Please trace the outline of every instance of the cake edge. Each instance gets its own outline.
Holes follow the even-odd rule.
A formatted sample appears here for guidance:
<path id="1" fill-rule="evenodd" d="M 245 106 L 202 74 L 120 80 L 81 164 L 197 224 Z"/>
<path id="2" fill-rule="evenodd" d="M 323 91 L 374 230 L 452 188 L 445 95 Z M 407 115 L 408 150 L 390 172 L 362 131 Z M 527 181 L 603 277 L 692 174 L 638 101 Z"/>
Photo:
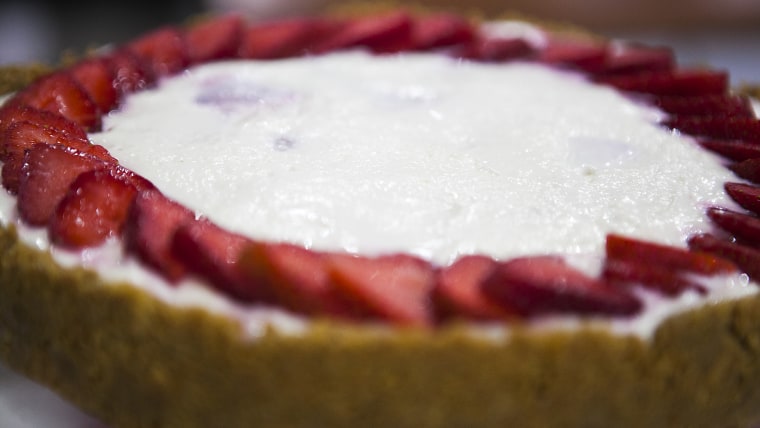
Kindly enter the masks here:
<path id="1" fill-rule="evenodd" d="M 376 427 L 497 426 L 605 426 L 614 419 L 618 426 L 744 426 L 760 418 L 760 390 L 752 380 L 760 377 L 760 296 L 708 306 L 666 319 L 649 343 L 632 336 L 617 336 L 590 328 L 541 333 L 517 327 L 506 341 L 489 340 L 469 334 L 463 326 L 452 325 L 438 330 L 399 329 L 381 335 L 372 327 L 317 320 L 304 335 L 290 336 L 271 331 L 258 340 L 247 339 L 235 321 L 199 309 L 172 307 L 127 284 L 104 284 L 95 273 L 81 269 L 65 269 L 54 263 L 50 255 L 19 242 L 14 227 L 0 229 L 0 356 L 11 368 L 47 385 L 89 413 L 116 427 L 160 426 L 164 427 L 245 426 L 255 420 L 258 426 L 354 426 L 357 420 Z"/>

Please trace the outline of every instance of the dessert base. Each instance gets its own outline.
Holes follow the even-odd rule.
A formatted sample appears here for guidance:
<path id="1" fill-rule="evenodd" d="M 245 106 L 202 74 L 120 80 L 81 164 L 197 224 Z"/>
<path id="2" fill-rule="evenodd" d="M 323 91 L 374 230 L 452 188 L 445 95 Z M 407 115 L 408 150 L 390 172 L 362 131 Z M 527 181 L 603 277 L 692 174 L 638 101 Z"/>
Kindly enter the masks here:
<path id="1" fill-rule="evenodd" d="M 570 331 L 538 332 L 528 327 L 514 327 L 507 338 L 486 338 L 461 325 L 434 330 L 394 330 L 390 335 L 385 328 L 318 321 L 304 335 L 290 336 L 271 331 L 259 339 L 248 338 L 234 321 L 197 309 L 171 307 L 126 284 L 104 284 L 92 271 L 59 268 L 48 255 L 19 242 L 14 228 L 0 230 L 0 356 L 12 368 L 46 384 L 93 415 L 114 427 L 315 427 L 420 427 L 463 426 L 580 427 L 639 426 L 744 427 L 760 419 L 760 363 L 760 298 L 754 297 L 710 306 L 673 317 L 662 324 L 649 342 L 632 336 L 615 336 L 590 327 Z"/>

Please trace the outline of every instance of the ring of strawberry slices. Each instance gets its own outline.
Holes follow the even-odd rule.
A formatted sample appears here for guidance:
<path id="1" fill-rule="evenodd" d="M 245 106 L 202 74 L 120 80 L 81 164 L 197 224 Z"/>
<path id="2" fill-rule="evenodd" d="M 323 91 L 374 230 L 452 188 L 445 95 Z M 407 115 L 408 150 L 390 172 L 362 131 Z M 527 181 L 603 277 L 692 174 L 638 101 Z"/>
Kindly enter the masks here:
<path id="1" fill-rule="evenodd" d="M 687 250 L 612 234 L 607 237 L 603 270 L 598 277 L 590 277 L 567 264 L 560 256 L 540 255 L 501 260 L 481 255 L 464 256 L 448 266 L 437 266 L 406 253 L 373 257 L 315 251 L 289 244 L 257 241 L 225 230 L 169 198 L 141 175 L 125 168 L 102 147 L 89 142 L 87 133 L 100 131 L 102 115 L 115 111 L 129 94 L 153 87 L 158 80 L 204 62 L 237 58 L 267 60 L 360 47 L 381 55 L 405 51 L 433 51 L 472 61 L 504 62 L 514 60 L 531 61 L 577 71 L 595 82 L 617 88 L 667 112 L 663 126 L 695 137 L 701 146 L 728 159 L 730 169 L 747 182 L 725 183 L 726 193 L 746 210 L 760 215 L 760 188 L 748 183 L 760 183 L 760 124 L 747 98 L 730 92 L 726 72 L 678 68 L 670 50 L 546 32 L 542 44 L 493 34 L 460 17 L 444 14 L 418 16 L 396 12 L 369 18 L 309 18 L 249 25 L 238 15 L 221 16 L 184 28 L 166 27 L 41 78 L 12 97 L 0 110 L 0 155 L 3 187 L 16 196 L 19 218 L 28 225 L 47 228 L 52 244 L 74 250 L 101 245 L 110 238 L 122 238 L 126 252 L 174 283 L 188 276 L 199 276 L 220 292 L 238 301 L 271 304 L 301 314 L 353 320 L 380 320 L 399 325 L 434 326 L 452 319 L 483 320 L 516 320 L 557 313 L 631 317 L 643 308 L 633 289 L 642 286 L 672 298 L 689 289 L 703 294 L 707 291 L 695 277 L 741 272 L 760 280 L 760 220 L 751 214 L 711 206 L 705 214 L 721 232 L 689 237 Z"/>

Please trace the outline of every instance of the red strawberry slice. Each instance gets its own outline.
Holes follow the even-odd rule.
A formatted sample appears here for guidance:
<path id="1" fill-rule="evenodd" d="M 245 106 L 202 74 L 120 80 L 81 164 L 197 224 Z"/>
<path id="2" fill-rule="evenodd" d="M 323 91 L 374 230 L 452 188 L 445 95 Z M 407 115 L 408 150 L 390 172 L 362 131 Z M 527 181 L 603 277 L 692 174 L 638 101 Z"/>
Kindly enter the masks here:
<path id="1" fill-rule="evenodd" d="M 709 234 L 701 234 L 690 237 L 688 241 L 688 246 L 694 250 L 709 253 L 731 261 L 742 271 L 746 273 L 751 279 L 757 281 L 760 277 L 760 250 L 721 239 Z"/>
<path id="2" fill-rule="evenodd" d="M 10 103 L 0 107 L 0 137 L 4 134 L 9 126 L 15 122 L 26 121 L 40 124 L 54 128 L 64 129 L 68 132 L 77 132 L 81 135 L 86 135 L 86 133 L 80 126 L 58 114 L 34 108 L 30 106 L 19 103 L 8 102 Z M 1 140 L 0 147 L 4 144 Z M 74 130 L 75 127 L 78 131 Z"/>
<path id="3" fill-rule="evenodd" d="M 595 39 L 590 39 L 570 38 L 563 35 L 550 37 L 547 44 L 538 54 L 538 61 L 554 66 L 561 67 L 575 68 L 588 71 L 598 70 L 604 66 L 606 60 L 608 47 L 606 43 Z"/>
<path id="4" fill-rule="evenodd" d="M 727 73 L 721 71 L 701 70 L 677 70 L 675 71 L 646 72 L 613 76 L 602 76 L 595 79 L 598 83 L 610 85 L 624 91 L 644 93 L 661 96 L 693 96 L 716 95 L 727 93 L 729 83 Z"/>
<path id="5" fill-rule="evenodd" d="M 760 188 L 750 185 L 742 183 L 726 183 L 724 187 L 729 196 L 742 207 L 756 214 L 760 215 Z"/>
<path id="6" fill-rule="evenodd" d="M 754 113 L 750 102 L 748 98 L 744 96 L 725 94 L 716 94 L 712 95 L 679 97 L 677 96 L 667 96 L 657 97 L 651 102 L 667 113 L 679 116 L 714 116 L 753 117 Z"/>
<path id="7" fill-rule="evenodd" d="M 727 232 L 729 232 L 741 241 L 755 246 L 760 245 L 760 220 L 756 217 L 740 213 L 723 208 L 711 207 L 707 211 L 707 215 L 714 223 Z"/>
<path id="8" fill-rule="evenodd" d="M 144 35 L 128 44 L 126 48 L 133 52 L 148 65 L 153 74 L 158 77 L 166 76 L 175 74 L 186 68 L 189 62 L 183 35 L 179 30 L 173 27 L 164 27 Z"/>
<path id="9" fill-rule="evenodd" d="M 705 141 L 699 141 L 699 144 L 706 149 L 714 152 L 724 157 L 734 161 L 742 161 L 754 158 L 760 158 L 760 142 L 731 141 L 717 140 L 707 140 Z"/>
<path id="10" fill-rule="evenodd" d="M 54 212 L 56 207 L 66 194 L 72 182 L 83 172 L 105 167 L 107 163 L 94 157 L 64 146 L 53 146 L 45 144 L 38 144 L 26 151 L 25 162 L 18 189 L 18 210 L 22 219 L 30 225 L 39 226 L 47 224 Z"/>
<path id="11" fill-rule="evenodd" d="M 387 320 L 400 325 L 417 326 L 429 326 L 433 320 L 429 299 L 435 280 L 435 272 L 430 264 L 412 256 L 404 254 L 382 256 L 374 258 L 353 256 L 345 254 L 328 255 L 329 275 L 330 281 L 336 292 L 358 315 L 366 318 Z"/>
<path id="12" fill-rule="evenodd" d="M 83 130 L 72 123 L 70 128 L 56 128 L 46 125 L 25 121 L 14 123 L 8 127 L 3 136 L 3 148 L 0 158 L 4 163 L 2 172 L 3 186 L 13 194 L 17 193 L 23 165 L 25 151 L 38 144 L 58 145 L 68 147 L 93 156 L 105 161 L 115 163 L 116 159 L 110 156 L 104 147 L 97 145 L 92 145 Z"/>
<path id="13" fill-rule="evenodd" d="M 274 59 L 291 57 L 305 53 L 311 44 L 315 42 L 315 38 L 322 30 L 323 22 L 312 19 L 303 18 L 272 22 L 252 26 L 244 34 L 240 49 L 240 56 L 244 58 L 257 59 Z"/>
<path id="14" fill-rule="evenodd" d="M 429 50 L 456 45 L 467 44 L 475 40 L 476 31 L 470 22 L 456 15 L 444 13 L 439 13 L 420 17 L 414 20 L 412 30 L 412 37 L 411 49 L 418 50 Z"/>
<path id="15" fill-rule="evenodd" d="M 101 126 L 100 110 L 90 97 L 74 78 L 68 72 L 58 72 L 42 78 L 17 94 L 11 102 L 25 104 L 37 109 L 54 112 L 76 123 L 89 131 L 98 131 Z"/>
<path id="16" fill-rule="evenodd" d="M 756 141 L 760 141 L 760 119 L 741 117 L 675 117 L 665 121 L 665 125 L 690 135 L 703 136 L 718 139 Z"/>
<path id="17" fill-rule="evenodd" d="M 479 255 L 463 256 L 449 266 L 440 271 L 432 296 L 436 311 L 443 319 L 460 318 L 475 320 L 495 320 L 508 318 L 517 316 L 514 312 L 505 310 L 487 299 L 481 289 L 481 284 L 490 273 L 497 265 L 496 261 L 489 257 Z"/>
<path id="18" fill-rule="evenodd" d="M 562 258 L 551 256 L 536 256 L 516 258 L 499 264 L 483 282 L 483 290 L 488 298 L 508 310 L 514 310 L 525 316 L 530 316 L 549 313 L 572 313 L 610 315 L 633 315 L 640 311 L 642 303 L 625 289 L 615 287 L 590 277 L 567 265 Z"/>
<path id="19" fill-rule="evenodd" d="M 670 48 L 627 44 L 612 44 L 609 48 L 602 67 L 598 70 L 592 70 L 597 75 L 617 75 L 644 72 L 659 72 L 671 70 L 675 67 L 675 60 L 673 52 Z"/>
<path id="20" fill-rule="evenodd" d="M 238 266 L 242 250 L 249 244 L 250 240 L 243 236 L 232 233 L 219 227 L 206 219 L 200 219 L 182 224 L 176 231 L 171 240 L 171 252 L 175 259 L 181 262 L 187 270 L 206 280 L 217 289 L 227 293 L 237 299 L 248 302 L 261 300 L 263 296 L 259 284 L 247 280 Z"/>
<path id="21" fill-rule="evenodd" d="M 305 314 L 346 316 L 348 311 L 337 298 L 330 284 L 326 257 L 321 253 L 295 245 L 282 243 L 253 243 L 243 250 L 239 264 L 240 268 L 251 282 L 261 284 L 266 300 L 272 300 L 291 310 Z"/>
<path id="22" fill-rule="evenodd" d="M 135 256 L 148 266 L 154 269 L 171 282 L 177 281 L 184 276 L 186 269 L 182 263 L 174 257 L 171 251 L 171 241 L 175 232 L 181 225 L 193 221 L 195 217 L 193 212 L 155 190 L 139 191 L 130 208 L 124 228 L 124 241 L 126 250 Z"/>
<path id="23" fill-rule="evenodd" d="M 411 48 L 413 41 L 412 37 L 413 21 L 409 15 L 403 12 L 396 12 L 390 14 L 358 18 L 350 21 L 341 29 L 331 36 L 324 39 L 315 46 L 315 52 L 322 53 L 343 49 L 359 47 L 364 47 L 376 53 L 392 53 Z"/>
<path id="24" fill-rule="evenodd" d="M 526 58 L 534 53 L 534 49 L 526 40 L 519 38 L 513 38 L 509 39 L 503 38 L 478 38 L 457 51 L 453 52 L 455 56 L 479 61 L 496 62 L 507 61 L 522 58 Z"/>
<path id="25" fill-rule="evenodd" d="M 747 180 L 754 183 L 760 183 L 760 158 L 752 158 L 733 164 L 728 168 L 732 171 L 739 177 Z"/>
<path id="26" fill-rule="evenodd" d="M 681 276 L 677 273 L 661 266 L 648 264 L 644 262 L 610 259 L 605 261 L 602 274 L 602 278 L 608 282 L 614 284 L 636 284 L 656 290 L 668 296 L 675 297 L 687 290 L 695 290 L 701 294 L 705 294 L 707 290 L 705 287 L 698 283 Z"/>
<path id="27" fill-rule="evenodd" d="M 210 61 L 237 57 L 240 46 L 245 23 L 243 17 L 237 14 L 228 14 L 202 21 L 194 25 L 187 30 L 185 37 L 188 59 L 191 64 L 203 63 Z"/>
<path id="28" fill-rule="evenodd" d="M 666 245 L 649 242 L 614 234 L 609 234 L 606 239 L 606 257 L 611 260 L 634 262 L 643 265 L 654 266 L 673 271 L 685 271 L 705 275 L 713 275 L 735 271 L 736 267 L 731 263 L 710 254 L 701 253 Z"/>
<path id="29" fill-rule="evenodd" d="M 118 102 L 119 94 L 114 85 L 115 73 L 111 61 L 106 58 L 100 57 L 85 59 L 70 68 L 71 75 L 82 87 L 98 107 L 101 113 L 105 113 L 109 112 L 115 108 Z"/>
<path id="30" fill-rule="evenodd" d="M 151 68 L 133 52 L 127 49 L 120 49 L 107 56 L 112 63 L 115 76 L 113 86 L 117 91 L 121 99 L 126 95 L 150 87 L 154 84 L 156 77 Z"/>
<path id="31" fill-rule="evenodd" d="M 51 241 L 55 244 L 70 248 L 81 248 L 95 246 L 103 243 L 108 237 L 120 235 L 126 219 L 129 208 L 137 192 L 137 187 L 123 176 L 110 169 L 102 169 L 85 172 L 79 175 L 69 188 L 68 192 L 57 207 L 55 213 L 48 226 Z"/>

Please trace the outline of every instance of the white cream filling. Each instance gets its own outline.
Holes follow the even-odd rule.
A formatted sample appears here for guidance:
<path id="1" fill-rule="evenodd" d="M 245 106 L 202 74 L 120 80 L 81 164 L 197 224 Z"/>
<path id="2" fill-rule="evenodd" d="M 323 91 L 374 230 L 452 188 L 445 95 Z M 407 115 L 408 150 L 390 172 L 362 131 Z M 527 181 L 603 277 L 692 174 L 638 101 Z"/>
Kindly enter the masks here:
<path id="1" fill-rule="evenodd" d="M 598 272 L 605 234 L 615 232 L 680 246 L 689 234 L 710 229 L 703 212 L 708 205 L 732 206 L 721 185 L 735 178 L 713 157 L 689 139 L 655 125 L 661 113 L 628 100 L 612 89 L 592 85 L 577 76 L 526 63 L 494 65 L 459 62 L 438 55 L 369 56 L 358 51 L 332 55 L 271 62 L 231 62 L 206 65 L 162 82 L 159 89 L 134 94 L 123 108 L 105 118 L 104 132 L 90 135 L 127 166 L 154 182 L 162 191 L 223 226 L 256 238 L 295 242 L 311 248 L 375 254 L 398 251 L 412 252 L 442 265 L 469 253 L 486 253 L 498 258 L 547 253 L 565 254 L 570 262 L 594 275 Z M 252 336 L 260 335 L 267 323 L 286 333 L 299 333 L 309 323 L 278 310 L 243 307 L 191 281 L 174 288 L 123 254 L 117 241 L 99 248 L 76 253 L 52 249 L 55 258 L 65 266 L 82 265 L 96 269 L 108 280 L 128 281 L 175 305 L 197 305 L 238 318 Z M 756 293 L 744 276 L 709 280 L 711 290 L 707 298 L 688 292 L 676 299 L 665 299 L 654 293 L 641 291 L 647 309 L 632 319 L 605 321 L 614 331 L 650 336 L 661 320 L 686 308 Z M 44 232 L 20 226 L 23 240 L 41 249 L 50 248 Z M 17 223 L 12 196 L 0 197 L 0 222 Z M 576 325 L 579 318 L 563 316 L 534 323 L 540 328 Z"/>

